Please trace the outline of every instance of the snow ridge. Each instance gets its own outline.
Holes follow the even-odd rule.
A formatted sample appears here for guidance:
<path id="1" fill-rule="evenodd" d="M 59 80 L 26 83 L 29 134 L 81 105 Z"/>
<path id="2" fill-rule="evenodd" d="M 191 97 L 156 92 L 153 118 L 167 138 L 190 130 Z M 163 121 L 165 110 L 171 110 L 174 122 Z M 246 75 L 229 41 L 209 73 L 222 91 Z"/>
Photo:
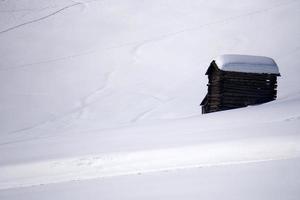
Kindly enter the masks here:
<path id="1" fill-rule="evenodd" d="M 147 173 L 152 172 L 181 169 L 200 167 L 204 167 L 239 164 L 253 162 L 258 162 L 291 158 L 300 157 L 300 136 L 293 136 L 291 137 L 284 137 L 256 138 L 245 140 L 240 140 L 225 142 L 217 142 L 209 144 L 163 149 L 148 150 L 131 152 L 125 152 L 94 155 L 66 159 L 35 162 L 4 166 L 0 167 L 0 190 L 4 189 L 33 186 L 39 185 L 78 180 L 83 180 L 133 174 Z"/>

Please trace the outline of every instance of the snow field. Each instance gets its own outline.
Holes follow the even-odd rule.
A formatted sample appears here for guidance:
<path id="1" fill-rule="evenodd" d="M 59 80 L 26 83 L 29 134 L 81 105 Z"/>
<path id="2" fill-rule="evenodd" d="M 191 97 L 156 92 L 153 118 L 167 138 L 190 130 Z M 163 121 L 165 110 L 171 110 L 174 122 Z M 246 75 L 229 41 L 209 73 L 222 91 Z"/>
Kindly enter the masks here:
<path id="1" fill-rule="evenodd" d="M 138 0 L 96 0 L 75 2 L 67 0 L 12 0 L 0 2 L 0 195 L 0 199 L 174 199 L 299 199 L 300 100 L 300 60 L 300 23 L 299 0 L 231 0 L 227 1 L 171 0 L 142 1 Z M 281 76 L 278 80 L 278 100 L 269 103 L 230 111 L 201 115 L 199 104 L 206 93 L 207 78 L 204 74 L 211 60 L 220 54 L 243 54 L 267 56 L 273 58 L 278 65 Z"/>

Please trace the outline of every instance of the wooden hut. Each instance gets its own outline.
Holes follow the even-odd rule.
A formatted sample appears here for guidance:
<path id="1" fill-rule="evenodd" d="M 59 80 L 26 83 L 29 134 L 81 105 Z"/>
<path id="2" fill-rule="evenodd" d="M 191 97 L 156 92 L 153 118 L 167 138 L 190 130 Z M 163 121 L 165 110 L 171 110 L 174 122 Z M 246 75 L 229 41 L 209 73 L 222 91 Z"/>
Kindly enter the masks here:
<path id="1" fill-rule="evenodd" d="M 277 76 L 280 76 L 279 70 L 277 65 L 273 59 L 267 57 L 243 55 L 221 55 L 212 61 L 206 73 L 208 76 L 209 81 L 207 85 L 208 86 L 208 90 L 207 94 L 201 103 L 202 109 L 202 114 L 207 113 L 244 107 L 250 105 L 265 103 L 276 99 L 277 95 Z"/>

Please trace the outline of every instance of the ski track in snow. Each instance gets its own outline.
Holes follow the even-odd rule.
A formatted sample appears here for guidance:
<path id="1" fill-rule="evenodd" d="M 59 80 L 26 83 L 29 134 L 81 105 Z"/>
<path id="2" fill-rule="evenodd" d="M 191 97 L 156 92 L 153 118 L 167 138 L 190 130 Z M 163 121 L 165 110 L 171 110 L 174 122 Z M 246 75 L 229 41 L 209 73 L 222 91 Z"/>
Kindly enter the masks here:
<path id="1" fill-rule="evenodd" d="M 142 112 L 137 115 L 137 116 L 130 120 L 131 123 L 134 123 L 142 119 L 155 110 L 157 106 L 153 106 L 153 107 Z"/>
<path id="2" fill-rule="evenodd" d="M 72 118 L 70 123 L 74 123 L 74 120 L 79 120 L 85 111 L 85 109 L 96 102 L 96 101 L 104 91 L 108 86 L 109 81 L 110 77 L 114 72 L 112 72 L 107 75 L 107 79 L 105 84 L 88 94 L 79 101 L 79 106 L 74 108 L 69 111 L 58 116 L 53 117 L 37 123 L 30 126 L 19 129 L 6 133 L 6 135 L 16 134 L 23 133 L 27 135 L 28 131 L 39 128 L 48 123 L 57 122 L 61 120 L 66 127 L 68 123 L 64 119 L 70 116 L 77 116 L 74 118 Z M 143 93 L 134 93 L 140 95 L 147 97 L 152 98 L 158 102 L 159 104 L 150 108 L 146 109 L 138 114 L 129 121 L 130 122 L 124 126 L 129 126 L 133 123 L 139 122 L 141 120 L 146 116 L 155 110 L 160 105 L 168 102 L 174 99 L 165 99 L 162 97 L 154 96 L 149 94 Z M 14 141 L 9 141 L 1 142 L 0 146 L 4 145 L 8 145 L 16 143 L 25 142 L 33 140 L 42 139 L 53 137 L 57 137 L 57 135 L 50 135 L 46 136 L 41 134 L 40 136 L 36 136 L 25 139 L 18 139 L 18 140 L 14 138 Z M 275 104 L 286 104 L 292 101 L 298 101 L 300 95 L 300 91 L 292 96 L 290 95 L 277 100 Z M 299 114 L 294 116 L 283 117 L 278 120 L 274 120 L 263 122 L 264 123 L 269 122 L 267 123 L 280 122 L 288 122 L 296 120 L 300 120 Z M 189 115 L 170 119 L 173 120 L 179 120 L 188 119 L 192 118 L 199 117 L 199 115 Z M 107 130 L 107 128 L 102 129 L 96 129 L 81 131 L 79 131 L 83 133 L 93 132 L 97 132 Z M 60 131 L 56 130 L 55 132 L 59 135 L 65 133 L 61 129 Z M 109 131 L 116 128 L 109 128 Z"/>
<path id="3" fill-rule="evenodd" d="M 173 98 L 165 97 L 161 97 L 157 95 L 145 93 L 146 92 L 136 92 L 134 93 L 141 96 L 145 96 L 147 98 L 153 99 L 158 102 L 156 104 L 150 108 L 146 109 L 138 114 L 137 115 L 137 116 L 131 119 L 130 122 L 132 123 L 139 122 L 137 121 L 141 120 L 148 115 L 158 108 L 161 105 L 169 102 L 174 99 Z"/>
<path id="4" fill-rule="evenodd" d="M 45 6 L 47 7 L 35 8 L 29 9 L 31 8 L 25 9 L 20 9 L 4 10 L 0 10 L 0 13 L 11 13 L 26 12 L 37 12 L 45 10 L 52 8 L 58 7 L 56 6 Z"/>
<path id="5" fill-rule="evenodd" d="M 154 42 L 158 42 L 178 35 L 181 34 L 188 32 L 198 31 L 204 28 L 206 28 L 215 25 L 223 24 L 243 18 L 259 14 L 265 13 L 280 7 L 288 5 L 294 3 L 300 3 L 295 0 L 294 0 L 287 3 L 281 3 L 268 8 L 266 8 L 259 10 L 254 11 L 244 14 L 231 17 L 219 20 L 205 24 L 200 25 L 195 27 L 183 29 L 181 30 L 165 34 L 146 40 L 143 41 L 137 44 L 133 49 L 133 54 L 134 54 L 133 59 L 136 63 L 139 57 L 138 54 L 139 50 L 149 44 Z"/>
<path id="6" fill-rule="evenodd" d="M 42 11 L 53 8 L 53 9 L 56 8 L 65 6 L 61 4 L 56 4 L 56 3 L 52 5 L 51 5 L 38 8 L 28 8 L 12 9 L 4 9 L 0 10 L 0 13 L 11 13 L 28 12 L 37 12 Z M 102 0 L 97 0 L 81 1 L 75 1 L 71 0 L 71 2 L 75 4 L 76 3 L 78 3 L 82 5 L 87 4 L 94 2 L 104 1 Z"/>
<path id="7" fill-rule="evenodd" d="M 139 49 L 150 43 L 160 41 L 183 33 L 200 30 L 204 28 L 209 27 L 214 25 L 223 24 L 243 18 L 267 12 L 283 6 L 286 6 L 295 3 L 300 3 L 296 0 L 291 1 L 282 3 L 275 5 L 271 7 L 249 12 L 245 14 L 234 16 L 212 22 L 194 27 L 184 29 L 156 36 L 155 37 L 140 41 L 136 41 L 124 43 L 118 45 L 108 46 L 99 50 L 99 49 L 90 50 L 83 52 L 75 54 L 54 58 L 48 60 L 40 61 L 9 67 L 0 67 L 0 71 L 13 70 L 24 68 L 42 64 L 53 63 L 65 60 L 71 59 L 88 55 L 101 51 L 105 51 L 122 48 L 130 46 L 134 46 L 134 51 L 135 53 L 139 51 Z M 88 3 L 100 0 L 90 0 L 92 1 L 81 2 L 69 5 L 71 7 L 84 3 Z M 3 30 L 5 31 L 0 31 L 0 34 L 7 31 L 8 30 Z M 136 54 L 133 59 L 138 58 Z M 67 9 L 67 5 L 63 10 Z M 62 8 L 59 12 L 63 11 Z M 19 26 L 21 25 L 16 25 Z"/>
<path id="8" fill-rule="evenodd" d="M 0 34 L 3 34 L 9 32 L 27 25 L 41 21 L 53 16 L 68 9 L 82 4 L 83 3 L 73 3 L 75 4 L 68 5 L 45 16 L 32 20 L 19 24 L 3 30 L 1 32 L 0 30 Z"/>
<path id="9" fill-rule="evenodd" d="M 86 108 L 95 103 L 97 98 L 102 95 L 104 90 L 108 87 L 110 79 L 110 78 L 114 72 L 114 70 L 106 75 L 106 79 L 104 85 L 96 89 L 89 94 L 85 96 L 85 97 L 80 100 L 80 104 L 82 104 L 78 107 L 76 112 L 79 114 L 77 118 L 78 119 L 80 119 L 84 114 Z"/>
<path id="10" fill-rule="evenodd" d="M 113 72 L 112 72 L 107 75 L 105 83 L 101 87 L 97 88 L 89 94 L 79 100 L 79 106 L 61 115 L 47 119 L 41 122 L 39 122 L 33 125 L 16 130 L 6 133 L 9 134 L 14 134 L 22 132 L 31 130 L 52 122 L 58 121 L 67 117 L 68 116 L 77 114 L 77 116 L 75 120 L 79 120 L 83 115 L 86 108 L 92 104 L 96 102 L 95 101 L 94 99 L 98 98 L 99 94 L 100 96 L 104 90 L 108 87 L 108 83 L 111 75 Z M 72 119 L 72 122 L 74 122 L 74 119 Z M 1 146 L 3 144 L 1 143 L 0 143 Z M 66 126 L 66 122 L 64 122 L 65 124 Z"/>
<path id="11" fill-rule="evenodd" d="M 75 158 L 69 158 L 58 160 L 48 160 L 44 161 L 3 166 L 0 167 L 0 190 L 4 189 L 24 187 L 63 182 L 74 181 L 125 175 L 182 169 L 201 167 L 206 167 L 228 165 L 275 160 L 294 158 L 300 156 L 300 136 L 293 136 L 291 137 L 283 137 L 255 138 L 242 140 L 208 143 L 202 145 L 150 150 L 131 152 L 125 152 L 96 155 L 91 155 Z"/>

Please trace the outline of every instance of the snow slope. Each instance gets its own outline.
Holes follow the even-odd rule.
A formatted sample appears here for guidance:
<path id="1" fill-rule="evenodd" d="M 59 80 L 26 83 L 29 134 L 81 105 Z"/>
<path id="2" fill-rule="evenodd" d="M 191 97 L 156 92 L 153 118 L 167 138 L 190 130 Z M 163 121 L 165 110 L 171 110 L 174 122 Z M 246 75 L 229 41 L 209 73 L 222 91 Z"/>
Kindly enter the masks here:
<path id="1" fill-rule="evenodd" d="M 248 200 L 257 199 L 270 199 L 274 200 L 289 199 L 297 200 L 299 197 L 299 189 L 300 179 L 298 171 L 299 167 L 299 159 L 275 161 L 237 165 L 232 165 L 219 167 L 197 168 L 186 170 L 163 172 L 147 174 L 142 174 L 135 176 L 123 176 L 87 181 L 75 181 L 66 183 L 52 184 L 36 187 L 21 188 L 17 190 L 5 190 L 0 193 L 0 199 L 30 199 L 36 200 L 43 199 L 78 199 L 82 200 L 89 199 L 104 199 L 108 200 L 115 199 L 130 199 L 134 200 L 145 199 L 189 199 L 193 200 L 202 199 L 231 199 L 235 200 L 242 199 Z"/>
<path id="2" fill-rule="evenodd" d="M 25 199 L 35 199 L 32 189 L 38 194 L 45 189 L 59 193 L 58 187 L 77 190 L 70 181 L 79 180 L 79 187 L 89 187 L 95 184 L 103 187 L 106 181 L 113 180 L 117 184 L 125 179 L 135 184 L 134 174 L 147 173 L 146 177 L 158 176 L 167 179 L 160 195 L 171 197 L 167 182 L 181 179 L 170 174 L 162 174 L 160 171 L 204 167 L 194 171 L 195 179 L 213 177 L 214 170 L 208 166 L 217 166 L 221 177 L 215 189 L 219 190 L 229 183 L 227 173 L 239 172 L 242 187 L 253 187 L 259 180 L 241 181 L 255 174 L 256 170 L 242 173 L 243 169 L 253 164 L 266 178 L 266 184 L 281 176 L 271 176 L 279 170 L 277 162 L 291 170 L 287 177 L 289 184 L 282 186 L 279 182 L 284 199 L 296 199 L 300 194 L 288 188 L 299 188 L 298 175 L 296 168 L 300 151 L 300 82 L 299 75 L 300 37 L 300 5 L 298 0 L 264 0 L 260 1 L 230 0 L 225 2 L 220 0 L 205 1 L 191 0 L 185 1 L 173 0 L 153 1 L 123 0 L 89 0 L 77 2 L 66 0 L 13 0 L 9 1 L 3 0 L 0 4 L 0 195 L 5 199 L 18 199 L 21 192 L 26 194 Z M 276 101 L 261 105 L 223 112 L 201 115 L 199 104 L 206 93 L 207 78 L 204 74 L 211 60 L 218 55 L 227 53 L 269 56 L 278 64 L 281 75 L 279 79 L 278 97 Z M 106 191 L 93 191 L 94 198 L 101 196 L 106 199 L 119 199 L 109 184 Z M 272 196 L 251 196 L 260 190 L 254 189 L 247 198 L 265 199 Z M 194 179 L 188 172 L 175 172 L 188 179 Z M 200 195 L 193 189 L 190 197 L 196 198 Z M 270 187 L 266 194 L 272 193 L 278 186 Z M 231 198 L 233 194 L 229 192 L 224 197 Z M 105 178 L 98 181 L 86 179 Z M 195 188 L 187 183 L 186 188 Z M 233 188 L 233 182 L 227 186 Z M 179 195 L 177 199 L 185 199 Z"/>

